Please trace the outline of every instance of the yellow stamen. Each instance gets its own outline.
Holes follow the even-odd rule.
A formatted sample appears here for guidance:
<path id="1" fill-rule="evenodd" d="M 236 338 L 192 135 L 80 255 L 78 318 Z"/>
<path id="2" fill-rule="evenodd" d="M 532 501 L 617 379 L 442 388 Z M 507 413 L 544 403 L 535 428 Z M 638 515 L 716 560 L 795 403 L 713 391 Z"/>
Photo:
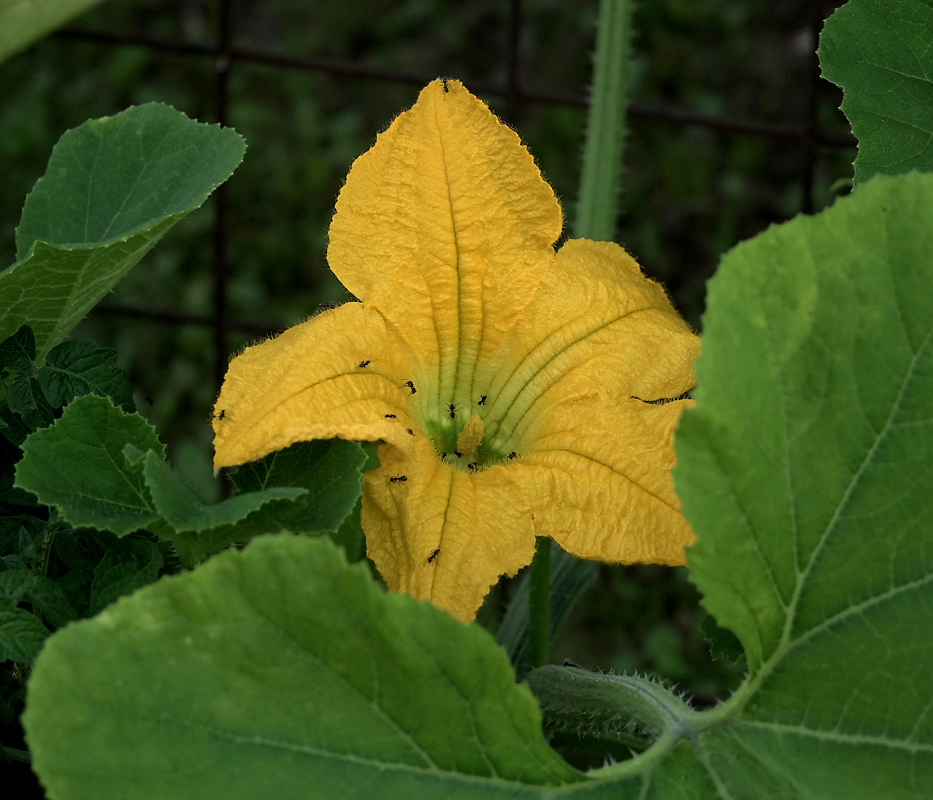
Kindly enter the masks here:
<path id="1" fill-rule="evenodd" d="M 457 452 L 465 456 L 473 454 L 482 440 L 484 432 L 484 421 L 477 415 L 473 415 L 466 422 L 457 440 Z"/>

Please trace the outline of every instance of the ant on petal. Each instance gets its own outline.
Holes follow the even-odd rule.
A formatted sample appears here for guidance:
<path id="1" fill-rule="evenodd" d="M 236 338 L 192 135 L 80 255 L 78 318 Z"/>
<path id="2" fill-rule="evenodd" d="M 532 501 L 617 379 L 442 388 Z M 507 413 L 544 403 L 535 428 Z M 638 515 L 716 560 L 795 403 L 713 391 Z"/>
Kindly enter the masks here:
<path id="1" fill-rule="evenodd" d="M 459 404 L 451 403 L 447 405 L 451 419 L 454 419 L 455 417 L 456 408 Z"/>
<path id="2" fill-rule="evenodd" d="M 481 397 L 477 404 L 477 405 L 482 406 L 484 405 L 487 398 L 487 395 L 481 395 Z"/>
<path id="3" fill-rule="evenodd" d="M 217 418 L 220 422 L 220 420 L 224 420 L 226 415 L 226 411 L 224 408 L 223 410 L 221 410 L 219 415 Z"/>
<path id="4" fill-rule="evenodd" d="M 386 414 L 385 413 L 384 418 L 389 419 L 396 419 L 396 415 L 394 414 Z"/>
<path id="5" fill-rule="evenodd" d="M 514 450 L 508 454 L 507 459 L 510 460 L 517 458 L 517 454 Z"/>
<path id="6" fill-rule="evenodd" d="M 404 383 L 404 386 L 408 387 L 410 390 L 412 395 L 416 393 L 417 393 L 417 389 L 415 387 L 413 383 L 413 381 L 409 380 Z"/>
<path id="7" fill-rule="evenodd" d="M 358 365 L 358 368 L 364 368 L 368 367 L 371 362 L 371 360 L 363 360 L 365 361 L 361 361 Z"/>
<path id="8" fill-rule="evenodd" d="M 427 560 L 427 563 L 430 564 L 434 562 L 440 553 L 440 549 L 438 547 L 430 554 Z"/>
<path id="9" fill-rule="evenodd" d="M 390 482 L 395 483 L 402 483 L 408 481 L 407 476 L 403 475 L 393 476 L 389 478 Z"/>

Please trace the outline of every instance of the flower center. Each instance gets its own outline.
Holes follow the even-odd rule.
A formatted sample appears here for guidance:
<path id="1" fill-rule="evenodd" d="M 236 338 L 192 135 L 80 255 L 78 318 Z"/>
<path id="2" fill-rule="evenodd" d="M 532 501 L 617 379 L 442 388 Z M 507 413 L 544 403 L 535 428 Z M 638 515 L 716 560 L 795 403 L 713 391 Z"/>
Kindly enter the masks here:
<path id="1" fill-rule="evenodd" d="M 469 472 L 475 472 L 497 464 L 513 460 L 517 455 L 511 452 L 508 444 L 494 439 L 492 435 L 486 436 L 487 431 L 486 424 L 481 414 L 486 409 L 476 409 L 479 413 L 472 414 L 465 422 L 461 423 L 462 416 L 457 415 L 457 409 L 461 404 L 448 404 L 441 419 L 423 419 L 424 430 L 436 447 L 438 458 L 447 464 Z"/>
<path id="2" fill-rule="evenodd" d="M 457 441 L 457 451 L 463 456 L 473 456 L 482 440 L 485 428 L 483 420 L 477 415 L 473 415 L 467 421 L 459 435 Z"/>

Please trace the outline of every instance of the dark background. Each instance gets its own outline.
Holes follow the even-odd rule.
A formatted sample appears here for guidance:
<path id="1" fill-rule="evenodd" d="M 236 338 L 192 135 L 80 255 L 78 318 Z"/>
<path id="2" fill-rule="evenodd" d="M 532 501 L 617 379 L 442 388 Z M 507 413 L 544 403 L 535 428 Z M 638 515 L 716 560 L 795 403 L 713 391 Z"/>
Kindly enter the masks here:
<path id="1" fill-rule="evenodd" d="M 222 119 L 246 137 L 250 149 L 223 192 L 178 225 L 74 334 L 115 348 L 135 390 L 139 410 L 156 425 L 175 465 L 209 499 L 220 495 L 211 471 L 210 412 L 227 355 L 263 334 L 301 321 L 322 303 L 347 297 L 324 262 L 326 232 L 338 192 L 351 163 L 434 76 L 458 77 L 520 132 L 572 219 L 578 179 L 598 3 L 554 0 L 404 0 L 297 2 L 293 0 L 109 0 L 61 31 L 0 66 L 0 266 L 14 259 L 14 232 L 25 195 L 44 171 L 52 146 L 66 129 L 139 103 L 161 100 L 204 122 Z M 814 51 L 822 21 L 840 3 L 809 0 L 644 0 L 635 9 L 630 119 L 617 236 L 650 275 L 663 281 L 688 322 L 700 329 L 705 287 L 723 251 L 798 212 L 818 211 L 848 189 L 855 152 L 836 87 L 820 80 Z M 725 695 L 744 673 L 741 667 L 711 663 L 698 628 L 703 612 L 683 569 L 605 567 L 553 650 L 556 661 L 568 656 L 589 668 L 653 671 L 695 693 L 700 704 Z"/>

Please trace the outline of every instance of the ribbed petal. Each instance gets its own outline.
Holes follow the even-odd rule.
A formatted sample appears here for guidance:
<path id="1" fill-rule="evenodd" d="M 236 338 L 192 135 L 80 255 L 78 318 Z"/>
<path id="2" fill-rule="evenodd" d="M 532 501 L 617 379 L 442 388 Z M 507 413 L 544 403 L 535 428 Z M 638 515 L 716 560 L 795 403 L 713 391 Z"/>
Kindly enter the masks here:
<path id="1" fill-rule="evenodd" d="M 379 447 L 380 468 L 365 474 L 362 519 L 368 552 L 390 589 L 430 601 L 464 622 L 472 619 L 490 588 L 504 574 L 513 575 L 531 561 L 535 548 L 534 512 L 524 498 L 514 469 L 496 466 L 480 473 L 468 474 L 436 459 L 431 442 L 422 438 L 398 445 L 386 444 Z M 404 475 L 407 481 L 390 481 Z"/>
<path id="2" fill-rule="evenodd" d="M 475 395 L 476 373 L 483 374 L 502 353 L 498 345 L 523 317 L 543 273 L 553 261 L 552 244 L 560 234 L 562 218 L 558 202 L 516 134 L 496 119 L 483 102 L 467 92 L 459 81 L 434 81 L 423 90 L 414 108 L 400 115 L 369 151 L 355 161 L 340 196 L 330 230 L 328 261 L 335 274 L 351 292 L 380 310 L 406 347 L 418 383 L 425 386 L 424 415 L 442 419 L 447 403 L 463 403 L 464 420 L 471 415 L 465 402 Z"/>
<path id="3" fill-rule="evenodd" d="M 669 472 L 674 463 L 673 431 L 687 400 L 658 404 L 653 401 L 678 397 L 694 386 L 692 364 L 700 343 L 674 310 L 660 286 L 644 278 L 636 263 L 618 245 L 577 240 L 566 243 L 558 255 L 556 266 L 542 286 L 524 324 L 515 333 L 526 355 L 517 368 L 500 370 L 490 387 L 492 402 L 485 422 L 495 441 L 520 453 L 519 481 L 536 512 L 537 533 L 553 536 L 565 549 L 577 556 L 615 562 L 684 563 L 683 549 L 694 537 L 681 514 Z"/>
<path id="4" fill-rule="evenodd" d="M 240 465 L 301 441 L 336 438 L 364 441 L 401 441 L 413 425 L 409 414 L 412 395 L 402 386 L 407 367 L 380 315 L 361 303 L 350 303 L 322 313 L 272 339 L 248 348 L 232 361 L 214 412 L 215 467 Z"/>

